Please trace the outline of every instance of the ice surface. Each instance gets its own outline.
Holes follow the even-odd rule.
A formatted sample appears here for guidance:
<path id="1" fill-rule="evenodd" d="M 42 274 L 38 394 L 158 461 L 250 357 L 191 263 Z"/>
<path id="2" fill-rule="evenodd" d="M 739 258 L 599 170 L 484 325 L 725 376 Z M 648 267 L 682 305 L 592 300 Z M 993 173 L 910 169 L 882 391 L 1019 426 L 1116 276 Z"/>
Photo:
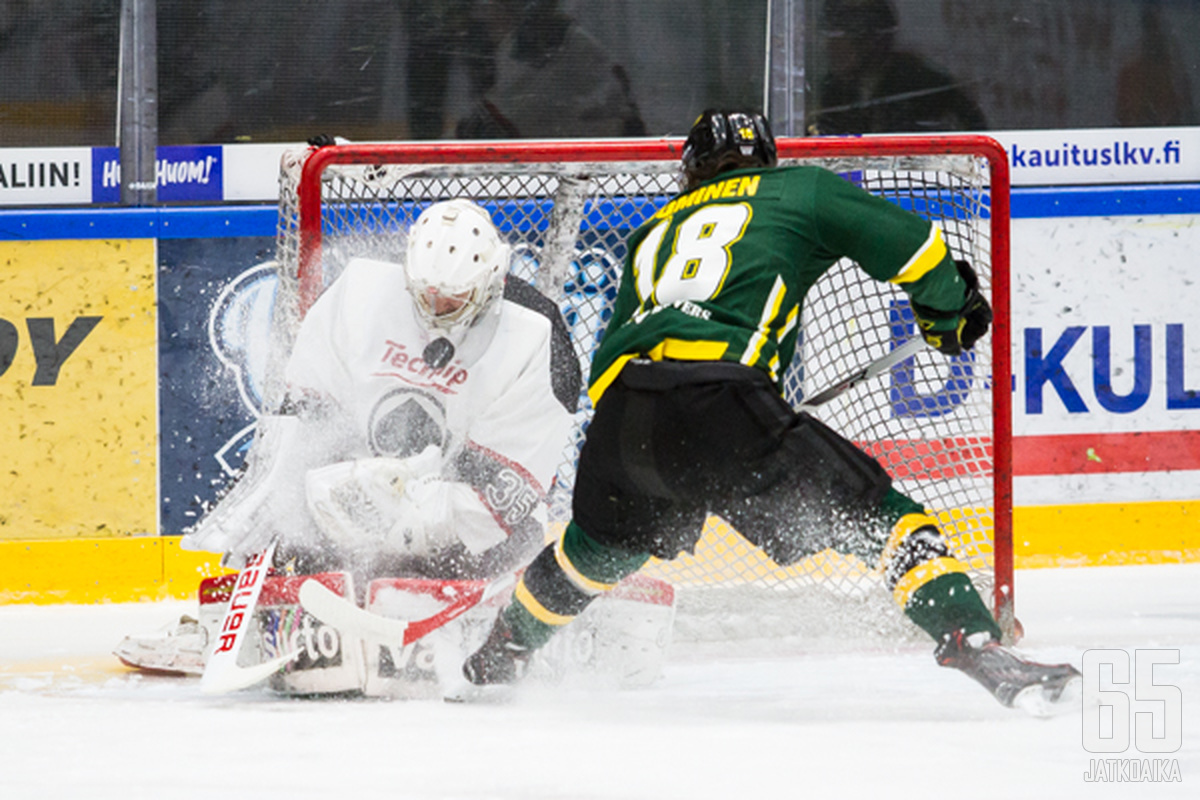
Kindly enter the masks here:
<path id="1" fill-rule="evenodd" d="M 193 607 L 190 603 L 0 608 L 0 798 L 126 799 L 371 797 L 532 800 L 832 798 L 1013 798 L 1200 797 L 1200 564 L 1018 571 L 1017 610 L 1027 634 L 1019 649 L 1037 658 L 1079 661 L 1089 648 L 1178 648 L 1181 664 L 1157 668 L 1156 681 L 1180 686 L 1184 701 L 1182 750 L 1156 756 L 1179 759 L 1182 784 L 1085 783 L 1092 754 L 1083 749 L 1081 712 L 1041 721 L 1003 708 L 964 675 L 935 666 L 928 644 L 865 645 L 857 651 L 791 644 L 774 652 L 756 648 L 673 647 L 663 677 L 644 691 L 530 688 L 505 705 L 456 705 L 433 701 L 325 701 L 280 699 L 257 689 L 217 698 L 201 695 L 197 680 L 142 676 L 121 667 L 109 651 L 127 633 L 150 631 Z M 1132 749 L 1118 757 L 1148 758 Z"/>

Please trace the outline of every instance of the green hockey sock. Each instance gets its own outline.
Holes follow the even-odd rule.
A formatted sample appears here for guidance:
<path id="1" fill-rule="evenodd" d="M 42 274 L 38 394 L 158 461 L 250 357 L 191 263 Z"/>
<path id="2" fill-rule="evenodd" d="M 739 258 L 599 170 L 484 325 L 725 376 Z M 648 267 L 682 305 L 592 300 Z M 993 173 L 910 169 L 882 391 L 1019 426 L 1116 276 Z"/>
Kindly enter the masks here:
<path id="1" fill-rule="evenodd" d="M 916 588 L 904 610 L 908 617 L 937 641 L 941 641 L 952 632 L 961 629 L 968 635 L 982 631 L 988 632 L 998 641 L 1001 637 L 1001 630 L 968 576 L 962 572 L 953 572 L 939 576 Z"/>

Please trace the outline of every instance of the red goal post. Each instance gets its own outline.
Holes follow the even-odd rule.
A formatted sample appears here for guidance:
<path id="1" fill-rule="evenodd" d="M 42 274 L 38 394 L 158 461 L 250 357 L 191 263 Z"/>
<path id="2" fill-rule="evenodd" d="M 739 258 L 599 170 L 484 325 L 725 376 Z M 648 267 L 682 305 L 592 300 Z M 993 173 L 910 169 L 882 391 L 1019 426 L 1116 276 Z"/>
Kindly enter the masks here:
<path id="1" fill-rule="evenodd" d="M 294 323 L 351 254 L 370 254 L 400 260 L 402 233 L 426 204 L 452 196 L 467 196 L 486 206 L 520 255 L 514 269 L 560 303 L 572 329 L 584 372 L 611 303 L 625 235 L 676 192 L 681 139 L 643 140 L 396 143 L 351 143 L 286 153 L 281 174 L 278 259 L 283 288 L 276 312 Z M 822 408 L 817 414 L 879 458 L 898 478 L 898 484 L 933 509 L 980 588 L 992 594 L 994 612 L 1007 632 L 1013 631 L 1010 329 L 1009 325 L 1009 166 L 1001 144 L 982 135 L 779 138 L 780 163 L 818 163 L 941 224 L 952 252 L 973 262 L 996 315 L 993 330 L 970 357 L 951 364 L 937 353 L 925 353 Z M 838 265 L 806 297 L 805 332 L 787 393 L 794 404 L 914 334 L 905 298 L 848 263 Z M 859 599 L 878 589 L 878 572 L 871 566 L 829 551 L 788 569 L 777 566 L 717 520 L 712 520 L 695 554 L 646 568 L 683 587 L 752 586 L 786 592 L 820 590 Z M 566 452 L 560 481 L 569 491 L 576 441 Z"/>

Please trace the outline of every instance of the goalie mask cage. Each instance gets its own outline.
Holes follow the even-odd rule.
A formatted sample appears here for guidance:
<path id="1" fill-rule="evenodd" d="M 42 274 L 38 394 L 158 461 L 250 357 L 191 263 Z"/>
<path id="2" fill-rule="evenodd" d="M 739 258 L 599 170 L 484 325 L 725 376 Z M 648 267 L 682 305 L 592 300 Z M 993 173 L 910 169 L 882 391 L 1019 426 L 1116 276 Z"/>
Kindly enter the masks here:
<path id="1" fill-rule="evenodd" d="M 402 261 L 404 232 L 425 207 L 439 200 L 465 196 L 485 206 L 514 248 L 513 270 L 558 303 L 571 333 L 584 376 L 612 309 L 628 235 L 680 190 L 680 140 L 347 144 L 291 151 L 283 156 L 277 253 L 279 272 L 273 364 L 281 364 L 300 316 L 353 255 Z M 993 330 L 971 353 L 951 359 L 928 350 L 818 408 L 816 415 L 882 461 L 900 488 L 934 512 L 955 551 L 1008 634 L 1013 633 L 1008 285 L 1008 163 L 1001 145 L 983 136 L 891 136 L 778 140 L 780 164 L 816 163 L 939 224 L 954 256 L 971 261 L 996 312 Z M 869 611 L 871 629 L 891 635 L 914 630 L 887 596 L 876 565 L 829 550 L 782 568 L 717 518 L 711 518 L 695 551 L 643 569 L 676 585 L 680 606 L 675 635 L 711 639 L 847 633 L 847 620 Z M 906 297 L 895 286 L 876 282 L 845 259 L 824 274 L 805 299 L 797 357 L 786 375 L 786 399 L 794 405 L 917 334 Z M 585 393 L 551 498 L 552 519 L 564 524 L 569 514 L 575 459 L 591 409 Z M 813 614 L 796 611 L 802 597 L 817 603 Z M 689 627 L 691 619 L 721 619 Z"/>

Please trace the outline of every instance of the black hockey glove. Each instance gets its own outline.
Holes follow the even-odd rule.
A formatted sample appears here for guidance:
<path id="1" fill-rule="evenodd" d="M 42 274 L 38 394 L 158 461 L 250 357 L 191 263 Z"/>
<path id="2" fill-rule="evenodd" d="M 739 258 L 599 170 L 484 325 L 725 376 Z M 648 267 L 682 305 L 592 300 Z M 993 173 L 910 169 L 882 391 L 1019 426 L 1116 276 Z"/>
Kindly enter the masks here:
<path id="1" fill-rule="evenodd" d="M 958 311 L 942 311 L 914 302 L 912 306 L 918 327 L 923 337 L 930 345 L 946 355 L 960 355 L 963 351 L 972 349 L 974 345 L 988 330 L 993 319 L 993 312 L 988 302 L 980 292 L 977 275 L 968 262 L 959 259 L 955 264 L 967 287 L 964 303 Z"/>

